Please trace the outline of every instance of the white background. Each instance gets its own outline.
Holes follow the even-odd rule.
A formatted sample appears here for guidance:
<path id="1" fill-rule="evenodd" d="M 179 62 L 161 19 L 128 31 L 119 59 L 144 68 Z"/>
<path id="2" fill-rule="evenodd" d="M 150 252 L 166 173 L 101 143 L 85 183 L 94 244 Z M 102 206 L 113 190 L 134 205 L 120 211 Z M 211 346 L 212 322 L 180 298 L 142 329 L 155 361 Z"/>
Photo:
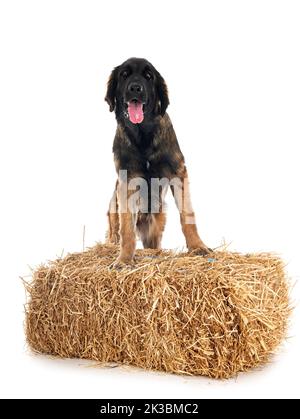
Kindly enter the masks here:
<path id="1" fill-rule="evenodd" d="M 160 1 L 102 1 L 0 1 L 0 136 L 1 222 L 0 395 L 8 397 L 281 397 L 299 397 L 299 308 L 294 313 L 287 343 L 273 362 L 262 370 L 240 375 L 236 380 L 216 381 L 205 378 L 187 378 L 126 368 L 105 369 L 92 367 L 80 361 L 56 360 L 32 355 L 26 346 L 23 329 L 25 295 L 20 277 L 30 273 L 29 269 L 64 252 L 82 250 L 84 225 L 86 247 L 104 239 L 106 227 L 106 211 L 115 180 L 112 152 L 112 144 L 116 122 L 104 100 L 106 82 L 112 68 L 131 56 L 146 57 L 157 67 L 168 83 L 171 103 L 169 110 L 190 174 L 193 201 L 202 238 L 211 247 L 217 247 L 224 239 L 231 244 L 230 249 L 243 252 L 260 251 L 277 251 L 288 264 L 288 271 L 294 282 L 299 278 L 299 222 L 300 58 L 300 10 L 298 1 Z M 168 222 L 163 247 L 179 247 L 184 245 L 176 211 L 170 198 Z M 298 286 L 293 290 L 293 302 L 298 303 Z"/>

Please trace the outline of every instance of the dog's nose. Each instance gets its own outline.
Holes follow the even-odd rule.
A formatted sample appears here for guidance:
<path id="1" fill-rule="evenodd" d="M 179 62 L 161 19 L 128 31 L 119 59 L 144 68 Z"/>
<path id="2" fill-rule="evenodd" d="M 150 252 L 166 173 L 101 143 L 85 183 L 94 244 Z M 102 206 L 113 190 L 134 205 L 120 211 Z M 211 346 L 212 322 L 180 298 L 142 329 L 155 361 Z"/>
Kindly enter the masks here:
<path id="1" fill-rule="evenodd" d="M 128 85 L 128 91 L 132 93 L 141 93 L 143 90 L 143 88 L 142 84 L 140 84 L 136 82 L 133 82 Z"/>

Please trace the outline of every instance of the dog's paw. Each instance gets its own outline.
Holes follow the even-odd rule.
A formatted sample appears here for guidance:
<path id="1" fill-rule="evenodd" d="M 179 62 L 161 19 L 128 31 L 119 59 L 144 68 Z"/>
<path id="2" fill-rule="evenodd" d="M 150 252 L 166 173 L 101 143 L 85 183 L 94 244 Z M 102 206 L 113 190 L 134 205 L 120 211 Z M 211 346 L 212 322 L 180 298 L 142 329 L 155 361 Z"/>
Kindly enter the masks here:
<path id="1" fill-rule="evenodd" d="M 124 269 L 129 269 L 133 267 L 133 259 L 124 259 L 120 257 L 118 257 L 110 266 L 111 269 L 114 269 L 120 271 Z"/>
<path id="2" fill-rule="evenodd" d="M 107 234 L 106 237 L 105 243 L 108 244 L 112 244 L 116 245 L 119 244 L 120 240 L 120 238 L 118 234 L 114 234 L 110 233 L 112 234 Z"/>
<path id="3" fill-rule="evenodd" d="M 202 245 L 194 248 L 189 248 L 189 252 L 191 255 L 200 256 L 204 256 L 208 255 L 208 254 L 213 252 L 213 250 L 212 249 L 205 246 L 206 245 Z"/>

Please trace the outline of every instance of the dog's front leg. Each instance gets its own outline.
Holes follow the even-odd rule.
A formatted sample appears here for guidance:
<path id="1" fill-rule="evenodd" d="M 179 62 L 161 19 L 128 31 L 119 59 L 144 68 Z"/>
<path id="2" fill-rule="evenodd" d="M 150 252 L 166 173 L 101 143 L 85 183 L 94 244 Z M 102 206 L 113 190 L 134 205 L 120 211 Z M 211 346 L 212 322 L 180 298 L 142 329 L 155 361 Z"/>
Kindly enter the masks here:
<path id="1" fill-rule="evenodd" d="M 133 259 L 135 251 L 136 245 L 136 237 L 135 232 L 136 220 L 137 208 L 129 203 L 130 197 L 133 191 L 128 190 L 128 183 L 123 181 L 119 181 L 118 186 L 117 192 L 118 196 L 119 212 L 120 228 L 120 253 L 114 265 L 117 266 L 131 263 Z"/>

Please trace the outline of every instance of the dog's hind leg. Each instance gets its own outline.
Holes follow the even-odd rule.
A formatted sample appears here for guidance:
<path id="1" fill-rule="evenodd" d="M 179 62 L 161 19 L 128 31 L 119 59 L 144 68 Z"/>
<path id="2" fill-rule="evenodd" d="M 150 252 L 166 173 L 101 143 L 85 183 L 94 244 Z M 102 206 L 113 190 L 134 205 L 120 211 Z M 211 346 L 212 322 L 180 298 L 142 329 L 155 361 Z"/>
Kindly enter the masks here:
<path id="1" fill-rule="evenodd" d="M 143 248 L 160 249 L 161 245 L 162 236 L 164 229 L 166 221 L 166 217 L 165 213 L 161 212 L 154 214 L 140 214 L 138 218 L 137 225 L 138 234 L 143 244 Z"/>
<path id="2" fill-rule="evenodd" d="M 106 241 L 107 243 L 118 244 L 120 241 L 120 232 L 119 234 L 120 226 L 118 210 L 117 189 L 117 183 L 115 189 L 109 205 L 109 209 L 107 213 L 108 219 L 108 230 L 106 236 Z"/>

